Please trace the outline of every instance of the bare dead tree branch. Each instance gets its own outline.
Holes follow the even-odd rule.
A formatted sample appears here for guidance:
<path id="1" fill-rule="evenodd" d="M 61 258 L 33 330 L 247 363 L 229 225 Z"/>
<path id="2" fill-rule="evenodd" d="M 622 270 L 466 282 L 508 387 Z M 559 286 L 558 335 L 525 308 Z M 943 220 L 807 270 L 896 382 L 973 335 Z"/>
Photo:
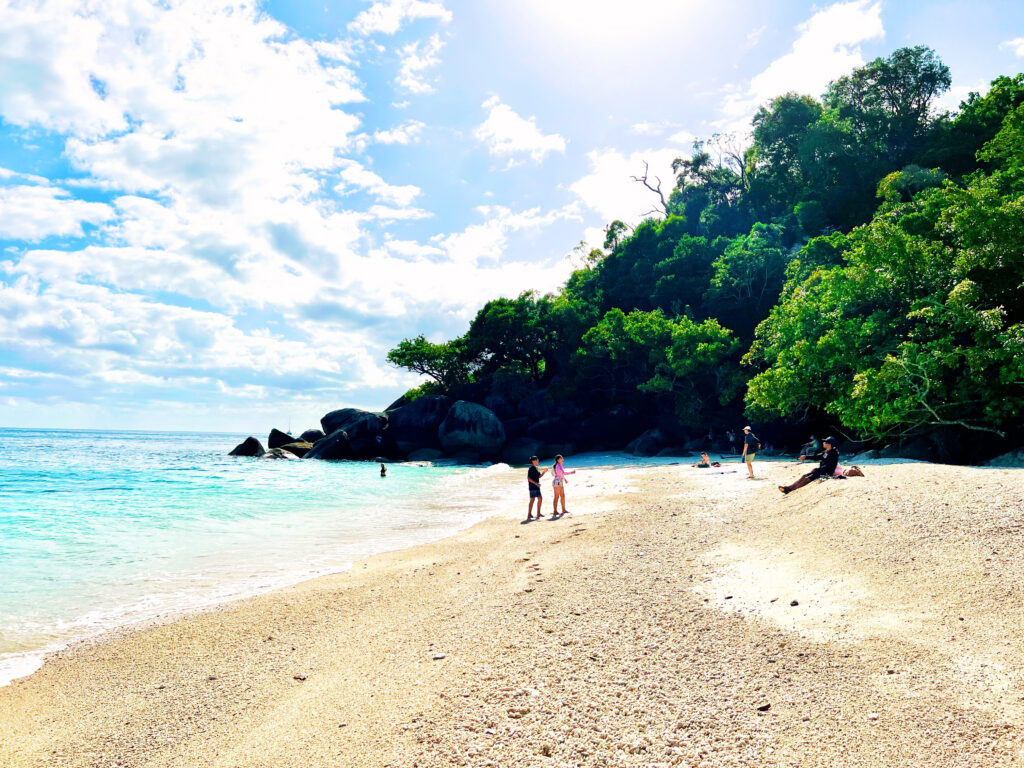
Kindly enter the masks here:
<path id="1" fill-rule="evenodd" d="M 643 176 L 632 176 L 631 179 L 635 182 L 640 183 L 658 196 L 660 203 L 661 209 L 653 208 L 645 216 L 651 213 L 660 213 L 668 217 L 668 205 L 661 188 L 662 183 L 659 177 L 653 177 L 657 184 L 653 185 L 648 181 L 649 173 L 649 164 L 643 160 L 644 168 Z"/>

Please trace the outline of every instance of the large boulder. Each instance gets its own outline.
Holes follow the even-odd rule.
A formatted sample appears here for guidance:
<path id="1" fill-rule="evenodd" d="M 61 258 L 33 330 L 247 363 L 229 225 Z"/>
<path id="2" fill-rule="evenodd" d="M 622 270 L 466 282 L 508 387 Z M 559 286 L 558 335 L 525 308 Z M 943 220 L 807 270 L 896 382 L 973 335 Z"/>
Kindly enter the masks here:
<path id="1" fill-rule="evenodd" d="M 503 421 L 514 418 L 517 414 L 516 406 L 511 399 L 503 394 L 496 393 L 492 393 L 484 398 L 483 405 L 491 410 Z"/>
<path id="2" fill-rule="evenodd" d="M 310 450 L 305 454 L 304 459 L 345 460 L 356 458 L 347 434 L 344 430 L 337 430 L 326 437 L 316 442 Z"/>
<path id="3" fill-rule="evenodd" d="M 281 450 L 287 451 L 300 458 L 304 457 L 313 447 L 312 443 L 305 441 L 298 441 L 281 446 Z"/>
<path id="4" fill-rule="evenodd" d="M 658 428 L 653 428 L 644 432 L 632 445 L 632 453 L 635 455 L 648 457 L 657 455 L 663 448 L 667 447 L 667 441 L 665 437 Z"/>
<path id="5" fill-rule="evenodd" d="M 299 440 L 301 442 L 305 442 L 314 443 L 323 438 L 327 435 L 322 430 L 316 429 L 310 429 L 305 431 L 300 435 Z"/>
<path id="6" fill-rule="evenodd" d="M 506 439 L 510 441 L 526 435 L 527 431 L 530 426 L 530 420 L 525 417 L 516 417 L 518 418 L 509 419 L 502 422 L 506 435 Z"/>
<path id="7" fill-rule="evenodd" d="M 544 443 L 560 443 L 569 441 L 572 425 L 566 420 L 559 417 L 551 417 L 534 423 L 527 429 L 527 436 Z"/>
<path id="8" fill-rule="evenodd" d="M 540 391 L 528 395 L 520 400 L 518 404 L 518 409 L 520 414 L 528 418 L 533 422 L 540 421 L 553 415 L 554 411 L 554 407 L 548 399 L 545 391 Z"/>
<path id="9" fill-rule="evenodd" d="M 381 413 L 370 412 L 354 408 L 345 408 L 328 413 L 320 420 L 325 433 L 329 436 L 341 430 L 346 433 L 354 458 L 370 458 L 384 452 L 384 430 L 388 423 L 388 415 Z"/>
<path id="10" fill-rule="evenodd" d="M 637 417 L 629 408 L 619 405 L 606 410 L 593 414 L 582 421 L 576 431 L 577 441 L 588 447 L 599 450 L 621 449 L 635 436 L 637 427 Z"/>
<path id="11" fill-rule="evenodd" d="M 879 451 L 879 456 L 883 458 L 895 458 L 920 461 L 932 462 L 937 460 L 937 451 L 933 442 L 924 436 L 919 436 L 887 446 Z"/>
<path id="12" fill-rule="evenodd" d="M 999 456 L 987 462 L 986 466 L 995 467 L 1020 468 L 1024 468 L 1024 447 L 1022 447 Z"/>
<path id="13" fill-rule="evenodd" d="M 289 443 L 295 442 L 296 438 L 275 428 L 269 433 L 268 440 L 268 448 L 272 449 L 281 447 Z"/>
<path id="14" fill-rule="evenodd" d="M 438 428 L 444 420 L 451 406 L 450 398 L 439 395 L 424 395 L 412 402 L 388 413 L 387 435 L 401 453 L 405 454 L 424 448 L 436 449 L 439 445 Z"/>
<path id="15" fill-rule="evenodd" d="M 250 457 L 262 457 L 266 451 L 258 439 L 254 437 L 250 436 L 232 450 L 229 455 L 233 456 Z"/>
<path id="16" fill-rule="evenodd" d="M 455 456 L 469 456 L 474 454 L 486 459 L 492 459 L 498 456 L 505 441 L 505 434 L 502 424 L 493 411 L 481 405 L 460 400 L 453 404 L 438 429 L 438 438 L 442 448 L 447 454 Z"/>
<path id="17" fill-rule="evenodd" d="M 535 455 L 544 458 L 543 450 L 543 446 L 539 441 L 526 437 L 519 437 L 508 442 L 501 451 L 501 460 L 506 463 L 512 465 L 524 465 L 529 463 L 529 459 Z"/>

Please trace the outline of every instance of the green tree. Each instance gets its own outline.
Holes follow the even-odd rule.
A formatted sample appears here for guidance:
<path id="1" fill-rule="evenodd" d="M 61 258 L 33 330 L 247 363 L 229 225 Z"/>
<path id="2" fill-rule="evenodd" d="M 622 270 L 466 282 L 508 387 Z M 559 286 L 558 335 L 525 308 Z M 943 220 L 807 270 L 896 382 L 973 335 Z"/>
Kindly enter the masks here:
<path id="1" fill-rule="evenodd" d="M 545 297 L 538 298 L 533 292 L 524 292 L 514 299 L 500 298 L 487 302 L 474 318 L 465 337 L 466 348 L 471 358 L 477 361 L 481 374 L 488 375 L 502 368 L 514 368 L 536 379 L 543 373 L 545 357 L 551 347 L 544 321 L 550 310 L 550 300 Z"/>
<path id="2" fill-rule="evenodd" d="M 759 328 L 746 362 L 768 366 L 748 383 L 747 402 L 753 414 L 795 416 L 815 407 L 833 414 L 849 426 L 875 437 L 911 434 L 948 426 L 995 431 L 1024 417 L 1024 195 L 1013 179 L 1024 149 L 1018 133 L 1024 123 L 1024 107 L 1007 116 L 1002 130 L 985 149 L 985 157 L 1001 168 L 995 175 L 974 177 L 965 188 L 949 183 L 922 191 L 908 203 L 895 204 L 846 238 L 842 264 L 794 271 L 780 302 Z"/>
<path id="3" fill-rule="evenodd" d="M 410 339 L 404 339 L 388 352 L 387 359 L 391 364 L 431 378 L 446 392 L 457 385 L 469 381 L 472 369 L 464 340 L 460 338 L 446 343 L 430 343 L 422 334 Z"/>

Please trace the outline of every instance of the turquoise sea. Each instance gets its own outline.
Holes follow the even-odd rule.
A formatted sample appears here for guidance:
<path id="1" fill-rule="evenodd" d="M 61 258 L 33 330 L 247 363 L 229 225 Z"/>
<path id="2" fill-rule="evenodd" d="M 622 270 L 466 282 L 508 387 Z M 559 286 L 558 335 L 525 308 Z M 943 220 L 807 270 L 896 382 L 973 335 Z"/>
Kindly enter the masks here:
<path id="1" fill-rule="evenodd" d="M 230 457 L 225 454 L 245 435 L 218 434 L 0 429 L 0 684 L 35 669 L 44 651 L 124 624 L 198 608 L 346 568 L 355 559 L 440 538 L 493 514 L 495 499 L 480 498 L 489 486 L 472 481 L 487 469 L 393 464 L 383 480 L 377 464 L 360 462 L 278 461 Z"/>

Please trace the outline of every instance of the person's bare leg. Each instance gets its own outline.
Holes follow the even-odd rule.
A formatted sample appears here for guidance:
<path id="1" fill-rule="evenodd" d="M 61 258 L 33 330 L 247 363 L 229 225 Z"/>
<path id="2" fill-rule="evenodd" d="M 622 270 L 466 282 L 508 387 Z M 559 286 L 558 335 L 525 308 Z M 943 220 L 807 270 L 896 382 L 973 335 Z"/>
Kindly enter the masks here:
<path id="1" fill-rule="evenodd" d="M 749 476 L 752 480 L 754 477 L 754 473 L 751 460 L 747 458 L 746 462 Z"/>

